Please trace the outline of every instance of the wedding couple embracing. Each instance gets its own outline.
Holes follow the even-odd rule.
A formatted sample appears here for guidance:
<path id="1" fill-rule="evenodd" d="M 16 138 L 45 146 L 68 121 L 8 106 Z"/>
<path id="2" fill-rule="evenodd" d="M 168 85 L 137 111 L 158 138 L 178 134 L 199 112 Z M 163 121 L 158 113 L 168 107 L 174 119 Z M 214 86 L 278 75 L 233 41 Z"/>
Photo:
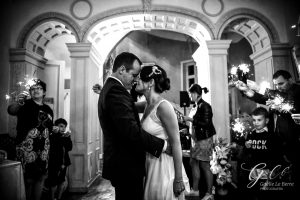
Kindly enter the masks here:
<path id="1" fill-rule="evenodd" d="M 163 200 L 184 199 L 184 189 L 189 189 L 188 180 L 182 162 L 182 155 L 177 118 L 171 103 L 161 97 L 161 93 L 170 89 L 170 81 L 165 71 L 159 65 L 152 65 L 141 67 L 141 62 L 139 58 L 132 53 L 124 52 L 116 57 L 113 65 L 112 74 L 106 81 L 100 93 L 98 105 L 98 114 L 104 137 L 104 149 L 103 178 L 110 180 L 115 189 L 116 200 L 123 200 L 127 199 L 136 200 Z M 129 91 L 132 88 L 133 84 L 137 84 L 135 90 L 145 96 L 147 102 L 135 103 Z M 140 120 L 138 113 L 143 111 L 143 118 Z"/>

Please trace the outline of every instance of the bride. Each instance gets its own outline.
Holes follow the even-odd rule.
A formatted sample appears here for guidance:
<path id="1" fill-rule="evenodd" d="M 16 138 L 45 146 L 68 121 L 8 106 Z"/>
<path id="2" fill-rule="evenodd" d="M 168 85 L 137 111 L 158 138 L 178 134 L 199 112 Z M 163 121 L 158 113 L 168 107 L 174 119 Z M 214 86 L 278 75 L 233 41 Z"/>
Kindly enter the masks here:
<path id="1" fill-rule="evenodd" d="M 136 91 L 143 94 L 147 102 L 145 107 L 143 104 L 144 112 L 141 122 L 143 129 L 149 133 L 163 139 L 168 140 L 172 148 L 172 156 L 164 153 L 158 158 L 146 153 L 146 175 L 144 193 L 144 200 L 163 200 L 184 199 L 184 188 L 189 189 L 189 183 L 182 162 L 182 153 L 179 134 L 179 129 L 176 115 L 174 110 L 172 104 L 162 97 L 160 94 L 170 89 L 170 80 L 167 76 L 166 72 L 158 65 L 144 66 L 141 71 L 139 79 L 136 86 Z"/>

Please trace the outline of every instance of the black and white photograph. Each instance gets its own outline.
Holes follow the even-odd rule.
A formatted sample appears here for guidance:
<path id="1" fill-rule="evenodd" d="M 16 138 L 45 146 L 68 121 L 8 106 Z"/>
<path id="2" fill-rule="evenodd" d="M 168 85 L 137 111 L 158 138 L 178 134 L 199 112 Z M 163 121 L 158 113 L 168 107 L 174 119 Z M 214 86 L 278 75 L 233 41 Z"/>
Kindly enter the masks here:
<path id="1" fill-rule="evenodd" d="M 1 26 L 0 41 L 0 200 L 6 200 L 270 200 L 300 199 L 300 2 L 296 0 L 1 0 L 0 5 L 0 22 Z"/>

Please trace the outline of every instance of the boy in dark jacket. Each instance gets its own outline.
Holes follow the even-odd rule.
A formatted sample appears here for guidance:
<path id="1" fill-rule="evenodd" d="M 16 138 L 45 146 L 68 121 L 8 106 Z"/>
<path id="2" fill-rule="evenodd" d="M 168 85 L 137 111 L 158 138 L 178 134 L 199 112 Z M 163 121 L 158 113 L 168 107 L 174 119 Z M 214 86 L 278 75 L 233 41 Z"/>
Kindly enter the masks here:
<path id="1" fill-rule="evenodd" d="M 50 137 L 50 144 L 52 145 L 50 149 L 49 164 L 48 183 L 51 189 L 51 199 L 55 199 L 57 193 L 57 199 L 61 199 L 62 194 L 65 190 L 66 186 L 65 181 L 66 183 L 66 177 L 67 167 L 71 164 L 70 159 L 68 152 L 72 150 L 72 143 L 70 135 L 70 131 L 66 131 L 67 124 L 68 126 L 66 119 L 60 118 L 55 121 L 54 125 L 58 127 L 59 130 L 58 133 L 53 133 Z"/>

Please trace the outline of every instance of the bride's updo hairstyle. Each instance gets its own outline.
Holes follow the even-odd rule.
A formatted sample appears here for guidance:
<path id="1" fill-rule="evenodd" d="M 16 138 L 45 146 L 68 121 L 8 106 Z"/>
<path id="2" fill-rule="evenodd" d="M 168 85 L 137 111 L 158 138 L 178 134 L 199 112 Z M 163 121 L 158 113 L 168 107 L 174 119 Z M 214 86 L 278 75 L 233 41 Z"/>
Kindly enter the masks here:
<path id="1" fill-rule="evenodd" d="M 164 69 L 157 65 L 145 65 L 147 66 L 143 66 L 140 73 L 140 79 L 144 82 L 148 82 L 152 79 L 154 80 L 155 84 L 155 89 L 154 87 L 155 92 L 160 93 L 170 89 L 170 79 L 168 78 L 166 73 Z"/>

